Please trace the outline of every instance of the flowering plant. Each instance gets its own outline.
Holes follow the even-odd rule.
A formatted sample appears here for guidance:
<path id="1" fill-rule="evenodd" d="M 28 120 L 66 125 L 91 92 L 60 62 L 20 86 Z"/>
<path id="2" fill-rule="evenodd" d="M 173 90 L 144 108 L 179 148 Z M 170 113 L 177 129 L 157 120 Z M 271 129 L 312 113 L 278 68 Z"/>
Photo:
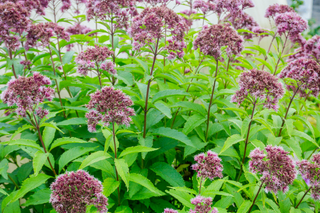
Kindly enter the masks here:
<path id="1" fill-rule="evenodd" d="M 248 8 L 254 8 L 253 1 L 248 0 L 0 0 L 0 65 L 1 69 L 0 166 L 0 213 L 38 212 L 55 213 L 92 213 L 96 212 L 129 213 L 204 213 L 297 212 L 302 213 L 319 212 L 320 186 L 320 156 L 319 152 L 320 124 L 319 96 L 320 86 L 320 36 L 306 37 L 307 23 L 290 6 L 275 4 L 266 8 L 265 17 L 269 19 L 271 26 L 267 29 L 261 27 Z M 51 21 L 46 14 L 54 15 Z M 259 45 L 267 43 L 266 49 Z"/>

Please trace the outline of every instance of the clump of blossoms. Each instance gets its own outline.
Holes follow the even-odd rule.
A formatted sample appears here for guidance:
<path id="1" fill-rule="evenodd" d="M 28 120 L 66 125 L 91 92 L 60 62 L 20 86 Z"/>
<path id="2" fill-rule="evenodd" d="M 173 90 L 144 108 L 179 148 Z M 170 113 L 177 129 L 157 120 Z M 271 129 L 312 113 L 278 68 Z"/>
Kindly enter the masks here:
<path id="1" fill-rule="evenodd" d="M 149 4 L 151 7 L 155 7 L 157 5 L 166 5 L 172 2 L 174 0 L 136 0 L 139 2 L 144 3 L 148 6 Z M 179 0 L 175 0 L 175 3 L 179 5 L 180 3 L 180 1 Z"/>
<path id="2" fill-rule="evenodd" d="M 299 162 L 297 162 L 298 170 L 302 176 L 302 177 L 311 188 L 311 197 L 316 200 L 320 200 L 320 153 L 313 155 L 311 162 L 307 161 L 308 160 L 303 160 Z"/>
<path id="3" fill-rule="evenodd" d="M 58 213 L 66 213 L 64 212 L 73 213 L 86 213 L 86 207 L 90 205 L 94 205 L 100 213 L 105 213 L 108 211 L 107 207 L 108 203 L 107 202 L 108 200 L 102 193 L 103 188 L 101 182 L 86 172 L 82 170 L 78 170 L 77 172 L 71 172 L 61 175 L 56 178 L 55 182 L 52 183 L 50 187 L 52 191 L 50 198 L 50 202 L 54 208 Z"/>
<path id="4" fill-rule="evenodd" d="M 285 34 L 292 40 L 302 32 L 307 29 L 308 25 L 307 21 L 305 20 L 295 12 L 285 12 L 287 13 L 283 13 L 276 15 L 275 19 L 275 23 L 277 28 L 277 33 L 281 34 L 279 35 Z"/>
<path id="5" fill-rule="evenodd" d="M 183 18 L 189 28 L 190 31 L 191 26 L 192 28 L 193 22 L 193 18 L 192 20 L 191 15 L 196 14 L 196 11 L 194 10 L 186 10 L 182 11 L 179 13 L 184 14 Z"/>
<path id="6" fill-rule="evenodd" d="M 106 61 L 107 58 L 112 57 L 113 53 L 114 52 L 110 50 L 106 47 L 95 45 L 95 47 L 91 48 L 89 48 L 86 50 L 79 53 L 75 60 L 78 65 L 78 72 L 83 75 L 86 76 L 90 70 L 95 70 L 100 78 L 100 73 L 99 69 L 104 70 L 110 73 L 111 74 L 116 74 L 116 70 L 114 68 L 114 64 L 110 61 Z"/>
<path id="7" fill-rule="evenodd" d="M 313 56 L 315 60 L 319 61 L 320 57 L 320 37 L 319 35 L 315 35 L 310 39 L 306 41 L 304 46 L 303 47 L 304 52 L 306 57 L 311 56 Z"/>
<path id="8" fill-rule="evenodd" d="M 116 123 L 119 125 L 125 125 L 129 126 L 131 120 L 130 116 L 135 116 L 134 110 L 130 107 L 133 103 L 129 97 L 125 95 L 122 91 L 113 89 L 115 88 L 105 86 L 101 89 L 90 95 L 91 99 L 87 106 L 88 109 L 92 109 L 86 114 L 86 118 L 88 118 L 88 129 L 91 133 L 96 131 L 96 126 L 101 120 L 105 125 L 109 125 L 109 123 Z"/>
<path id="9" fill-rule="evenodd" d="M 78 23 L 73 26 L 69 26 L 71 27 L 66 28 L 66 32 L 70 35 L 76 35 L 87 34 L 93 30 L 84 25 L 82 25 L 79 23 Z M 74 44 L 68 44 L 67 47 L 67 51 L 70 51 L 73 46 L 74 48 Z M 88 36 L 92 37 L 98 33 L 93 33 Z"/>
<path id="10" fill-rule="evenodd" d="M 184 40 L 185 33 L 188 29 L 188 26 L 183 18 L 175 13 L 174 11 L 164 6 L 160 6 L 162 7 L 147 8 L 142 11 L 139 15 L 133 18 L 131 29 L 130 27 L 128 31 L 130 36 L 133 37 L 134 42 L 133 45 L 135 50 L 139 49 L 146 44 L 150 47 L 155 54 L 165 49 L 169 51 L 170 55 L 170 60 L 176 56 L 183 57 L 184 53 L 182 49 L 186 47 Z M 158 45 L 160 40 L 165 37 L 168 38 L 169 45 L 166 46 L 158 50 Z M 150 44 L 157 44 L 154 51 Z M 168 36 L 171 35 L 171 37 Z"/>
<path id="11" fill-rule="evenodd" d="M 17 105 L 15 112 L 22 117 L 26 117 L 28 111 L 37 115 L 41 118 L 48 114 L 48 111 L 36 106 L 40 103 L 44 102 L 45 99 L 51 101 L 53 97 L 54 91 L 51 87 L 45 87 L 52 84 L 51 83 L 50 79 L 39 74 L 40 73 L 34 72 L 33 76 L 27 77 L 21 76 L 17 79 L 9 81 L 7 88 L 1 95 L 1 100 L 9 106 Z"/>
<path id="12" fill-rule="evenodd" d="M 193 45 L 195 50 L 199 48 L 201 52 L 205 54 L 213 57 L 217 60 L 222 60 L 221 54 L 222 56 L 221 48 L 226 47 L 225 51 L 228 56 L 237 55 L 242 51 L 243 47 L 243 38 L 232 28 L 225 25 L 217 24 L 209 27 L 205 25 L 200 32 L 198 36 L 194 41 Z"/>
<path id="13" fill-rule="evenodd" d="M 255 69 L 249 70 L 251 71 L 241 73 L 239 80 L 239 85 L 240 89 L 236 91 L 236 93 L 232 96 L 231 101 L 233 102 L 237 102 L 239 105 L 246 99 L 250 101 L 256 105 L 258 99 L 263 102 L 264 106 L 267 108 L 277 110 L 278 108 L 278 103 L 284 94 L 284 90 L 282 84 L 278 82 L 278 78 L 268 72 Z M 250 100 L 252 96 L 255 100 Z"/>
<path id="14" fill-rule="evenodd" d="M 194 159 L 197 163 L 193 165 L 192 164 L 192 169 L 196 171 L 197 172 L 197 176 L 201 178 L 208 178 L 212 180 L 216 177 L 222 178 L 223 177 L 222 173 L 223 167 L 221 163 L 221 159 L 219 158 L 217 154 L 209 150 L 207 153 L 207 154 L 202 153 L 198 155 L 195 156 Z"/>
<path id="15" fill-rule="evenodd" d="M 171 209 L 167 208 L 163 210 L 165 211 L 162 213 L 178 213 L 178 211 Z"/>
<path id="16" fill-rule="evenodd" d="M 23 7 L 29 11 L 34 10 L 36 10 L 36 13 L 40 15 L 45 15 L 45 7 L 47 7 L 46 0 L 10 0 L 10 2 L 14 3 L 18 3 L 22 5 L 23 5 Z M 0 3 L 4 3 L 8 2 L 8 0 L 0 0 Z"/>
<path id="17" fill-rule="evenodd" d="M 293 8 L 287 5 L 280 5 L 276 3 L 276 4 L 271 5 L 267 8 L 265 16 L 267 18 L 271 18 L 273 19 L 276 15 L 288 12 L 295 12 Z"/>
<path id="18" fill-rule="evenodd" d="M 60 26 L 56 23 L 48 22 L 45 23 L 40 23 L 31 25 L 30 28 L 27 33 L 26 37 L 26 41 L 25 48 L 28 49 L 31 47 L 40 45 L 43 47 L 47 47 L 50 43 L 50 39 L 53 35 L 60 39 L 64 39 L 68 41 L 70 38 L 69 33 L 66 32 L 64 28 Z"/>
<path id="19" fill-rule="evenodd" d="M 194 211 L 192 208 L 191 210 L 190 208 L 189 213 L 218 213 L 218 211 L 216 208 L 212 208 L 211 206 L 212 204 L 212 198 L 210 197 L 206 197 L 198 196 L 194 198 L 191 201 L 192 204 L 195 205 Z"/>
<path id="20" fill-rule="evenodd" d="M 246 29 L 250 31 L 253 31 L 254 28 L 259 26 L 257 22 L 251 16 L 246 13 L 242 11 L 239 11 L 239 12 L 229 18 L 229 20 L 232 24 L 233 27 L 238 30 L 239 29 Z M 254 35 L 255 34 L 244 32 L 243 35 L 245 39 L 252 39 Z"/>
<path id="21" fill-rule="evenodd" d="M 250 170 L 254 173 L 259 173 L 263 176 L 260 179 L 263 184 L 265 184 L 265 188 L 266 192 L 271 191 L 275 193 L 279 191 L 285 192 L 288 191 L 288 186 L 293 183 L 294 179 L 296 178 L 297 172 L 295 168 L 295 164 L 291 157 L 288 156 L 289 152 L 284 151 L 282 147 L 268 145 L 265 149 L 266 154 L 258 148 L 255 149 L 251 152 L 249 157 L 251 158 L 249 165 Z"/>
<path id="22" fill-rule="evenodd" d="M 305 97 L 307 94 L 311 94 L 317 97 L 320 91 L 320 66 L 315 60 L 306 58 L 305 57 L 301 57 L 291 62 L 283 69 L 279 75 L 280 78 L 289 78 L 295 80 L 295 82 L 289 82 L 287 85 L 287 89 L 295 91 L 296 94 L 298 91 L 301 97 Z"/>

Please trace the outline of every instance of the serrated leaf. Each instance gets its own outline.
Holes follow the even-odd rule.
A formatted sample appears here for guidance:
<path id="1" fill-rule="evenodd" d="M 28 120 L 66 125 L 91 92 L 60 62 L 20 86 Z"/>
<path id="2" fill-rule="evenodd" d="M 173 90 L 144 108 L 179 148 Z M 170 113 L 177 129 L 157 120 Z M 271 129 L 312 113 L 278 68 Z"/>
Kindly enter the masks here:
<path id="1" fill-rule="evenodd" d="M 164 104 L 160 102 L 158 102 L 154 104 L 155 107 L 167 117 L 170 119 L 171 117 L 172 119 L 171 111 L 169 107 L 168 107 Z"/>
<path id="2" fill-rule="evenodd" d="M 129 169 L 127 164 L 124 159 L 114 159 L 115 163 L 115 166 L 117 171 L 121 178 L 124 182 L 127 187 L 128 191 L 129 189 Z"/>
<path id="3" fill-rule="evenodd" d="M 167 182 L 172 186 L 176 187 L 180 186 L 181 187 L 185 186 L 184 180 L 183 179 L 181 175 L 171 166 L 166 163 L 162 162 L 159 162 L 155 163 L 149 168 L 153 171 Z"/>
<path id="4" fill-rule="evenodd" d="M 48 149 L 54 138 L 55 137 L 56 129 L 51 127 L 45 127 L 45 128 L 42 135 L 43 141 L 45 145 L 46 149 Z"/>
<path id="5" fill-rule="evenodd" d="M 241 205 L 238 210 L 238 212 L 245 213 L 247 213 L 252 204 L 252 202 L 248 200 L 245 200 Z"/>
<path id="6" fill-rule="evenodd" d="M 206 117 L 205 119 L 202 115 L 196 114 L 195 114 L 188 118 L 188 119 L 185 124 L 182 132 L 186 135 L 187 135 L 194 129 L 200 125 L 205 121 L 206 121 Z"/>
<path id="7" fill-rule="evenodd" d="M 103 151 L 96 151 L 98 152 L 91 153 L 88 157 L 83 160 L 81 166 L 80 164 L 79 170 L 82 169 L 83 169 L 88 166 L 99 161 L 104 160 L 112 157 L 107 153 Z"/>
<path id="8" fill-rule="evenodd" d="M 87 120 L 84 118 L 70 118 L 72 119 L 65 120 L 56 124 L 59 126 L 74 125 L 80 125 L 87 124 Z"/>
<path id="9" fill-rule="evenodd" d="M 60 138 L 55 140 L 51 146 L 50 151 L 55 148 L 62 145 L 74 143 L 89 143 L 86 141 L 82 140 L 78 138 L 70 137 L 63 137 L 65 138 Z"/>
<path id="10" fill-rule="evenodd" d="M 159 194 L 159 196 L 165 195 L 164 193 L 155 187 L 149 179 L 140 174 L 132 173 L 129 176 L 129 180 L 132 182 L 134 182 L 138 184 L 143 186 L 153 192 L 157 194 Z"/>
<path id="11" fill-rule="evenodd" d="M 33 161 L 34 175 L 37 176 L 41 170 L 43 166 L 46 162 L 47 158 L 49 155 L 49 153 L 44 153 L 43 151 L 40 151 L 36 152 L 34 156 Z"/>
<path id="12" fill-rule="evenodd" d="M 28 198 L 28 199 L 22 206 L 38 205 L 40 204 L 49 203 L 50 197 L 50 196 L 52 192 L 50 189 L 46 188 L 47 189 L 43 189 L 36 192 Z"/>
<path id="13" fill-rule="evenodd" d="M 120 182 L 112 178 L 107 178 L 103 181 L 102 186 L 103 184 L 103 191 L 102 193 L 107 197 L 108 197 L 119 187 L 120 183 Z"/>
<path id="14" fill-rule="evenodd" d="M 72 59 L 75 52 L 73 51 L 69 51 L 65 53 L 62 59 L 62 63 L 64 64 L 68 64 L 67 63 L 71 62 Z"/>
<path id="15" fill-rule="evenodd" d="M 134 147 L 129 147 L 122 151 L 119 157 L 120 158 L 129 154 L 142 152 L 142 153 L 146 152 L 150 152 L 160 149 L 158 148 L 152 148 L 144 146 L 132 146 Z"/>
<path id="16" fill-rule="evenodd" d="M 224 145 L 219 154 L 223 153 L 225 151 L 230 147 L 233 145 L 238 143 L 244 140 L 239 134 L 234 134 L 236 135 L 233 135 L 229 137 L 228 138 L 224 143 Z"/>
<path id="17" fill-rule="evenodd" d="M 168 89 L 169 90 L 164 90 L 157 93 L 153 96 L 152 101 L 153 103 L 161 99 L 174 96 L 190 96 L 190 94 L 184 91 L 180 90 L 176 90 Z"/>
<path id="18" fill-rule="evenodd" d="M 293 130 L 292 132 L 292 136 L 296 136 L 302 138 L 311 142 L 316 146 L 319 147 L 319 146 L 312 137 L 311 137 L 305 133 L 297 130 Z"/>
<path id="19" fill-rule="evenodd" d="M 16 139 L 18 140 L 13 140 L 6 142 L 2 142 L 2 144 L 14 145 L 25 146 L 34 148 L 39 150 L 42 151 L 42 149 L 35 141 L 26 139 Z"/>
<path id="20" fill-rule="evenodd" d="M 175 198 L 179 201 L 185 206 L 190 208 L 194 208 L 194 206 L 190 201 L 193 197 L 193 196 L 185 192 L 177 191 L 172 189 L 167 191 L 166 192 Z"/>

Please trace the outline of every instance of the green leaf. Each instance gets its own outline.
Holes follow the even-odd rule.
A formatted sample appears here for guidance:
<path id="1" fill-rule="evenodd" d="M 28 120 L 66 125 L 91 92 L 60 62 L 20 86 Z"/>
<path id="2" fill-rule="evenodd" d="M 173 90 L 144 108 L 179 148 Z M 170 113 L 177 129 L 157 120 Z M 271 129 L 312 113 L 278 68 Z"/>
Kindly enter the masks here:
<path id="1" fill-rule="evenodd" d="M 8 196 L 9 194 L 1 188 L 0 189 L 0 193 Z"/>
<path id="2" fill-rule="evenodd" d="M 63 126 L 74 125 L 87 124 L 87 120 L 84 118 L 70 118 L 72 119 L 65 120 L 56 124 L 59 126 Z"/>
<path id="3" fill-rule="evenodd" d="M 53 140 L 55 136 L 56 130 L 55 128 L 49 127 L 45 127 L 45 128 L 43 132 L 43 136 L 42 134 L 43 141 L 45 145 L 46 149 L 49 149 L 49 147 Z"/>
<path id="4" fill-rule="evenodd" d="M 130 207 L 128 206 L 120 206 L 118 207 L 117 207 L 114 213 L 132 213 L 132 211 Z"/>
<path id="5" fill-rule="evenodd" d="M 154 135 L 158 135 L 169 138 L 175 139 L 183 143 L 188 146 L 190 146 L 196 148 L 189 138 L 184 134 L 181 132 L 177 131 L 177 130 L 165 127 L 161 127 L 159 128 L 150 130 L 150 132 Z"/>
<path id="6" fill-rule="evenodd" d="M 132 173 L 129 176 L 129 180 L 132 182 L 134 182 L 138 184 L 143 186 L 153 192 L 157 194 L 159 194 L 159 196 L 165 195 L 164 193 L 155 187 L 149 179 L 140 174 Z"/>
<path id="7" fill-rule="evenodd" d="M 69 51 L 65 53 L 62 59 L 62 63 L 64 64 L 68 64 L 67 63 L 71 62 L 72 59 L 75 52 L 73 51 Z"/>
<path id="8" fill-rule="evenodd" d="M 241 205 L 238 210 L 238 212 L 244 213 L 248 212 L 248 211 L 252 204 L 252 202 L 248 200 L 245 200 Z"/>
<path id="9" fill-rule="evenodd" d="M 194 197 L 186 192 L 177 191 L 172 189 L 168 191 L 166 191 L 166 192 L 175 198 L 179 201 L 185 206 L 190 208 L 194 208 L 194 205 L 189 201 Z"/>
<path id="10" fill-rule="evenodd" d="M 41 170 L 46 161 L 48 156 L 49 156 L 49 153 L 45 153 L 41 151 L 39 151 L 35 153 L 33 160 L 34 175 L 37 176 Z"/>
<path id="11" fill-rule="evenodd" d="M 32 190 L 38 187 L 43 184 L 50 178 L 52 178 L 52 177 L 45 174 L 40 174 L 36 176 L 33 176 L 23 181 L 23 182 L 20 189 L 19 189 L 17 193 L 11 201 L 11 203 L 16 201 L 17 200 L 21 198 L 26 194 Z"/>
<path id="12" fill-rule="evenodd" d="M 273 136 L 274 134 L 274 132 L 272 130 L 272 126 L 267 123 L 264 119 L 260 118 L 254 118 L 254 121 L 256 121 L 264 125 L 272 134 Z"/>
<path id="13" fill-rule="evenodd" d="M 26 139 L 16 139 L 18 140 L 13 140 L 6 142 L 2 142 L 2 144 L 14 145 L 25 146 L 34 148 L 39 150 L 42 151 L 42 149 L 35 141 Z"/>
<path id="14" fill-rule="evenodd" d="M 160 102 L 158 102 L 154 104 L 155 107 L 167 117 L 170 119 L 171 117 L 172 119 L 171 111 L 169 107 L 168 107 L 164 104 Z"/>
<path id="15" fill-rule="evenodd" d="M 152 101 L 153 103 L 161 99 L 174 96 L 190 96 L 190 94 L 184 91 L 180 90 L 167 89 L 169 90 L 164 90 L 157 93 L 153 96 Z"/>
<path id="16" fill-rule="evenodd" d="M 115 180 L 115 179 L 108 177 L 110 178 L 106 178 L 103 182 L 102 184 L 103 186 L 103 191 L 102 193 L 107 197 L 108 197 L 119 187 L 120 183 L 120 182 Z"/>
<path id="17" fill-rule="evenodd" d="M 25 130 L 29 129 L 33 129 L 35 128 L 31 125 L 22 125 L 24 126 L 17 128 L 19 129 L 15 131 L 12 135 L 10 140 L 14 140 L 12 139 L 16 137 L 14 136 L 18 136 L 17 135 Z"/>
<path id="18" fill-rule="evenodd" d="M 63 167 L 73 160 L 87 153 L 96 149 L 98 147 L 75 147 L 73 148 L 72 148 L 62 154 L 59 160 L 59 171 L 61 171 Z"/>
<path id="19" fill-rule="evenodd" d="M 7 172 L 9 168 L 9 163 L 8 165 L 9 161 L 7 159 L 3 159 L 0 163 L 0 174 L 3 178 L 8 179 L 8 175 Z"/>
<path id="20" fill-rule="evenodd" d="M 176 187 L 180 186 L 181 187 L 185 186 L 184 180 L 183 179 L 181 175 L 171 166 L 163 162 L 158 162 L 156 163 L 155 163 L 149 168 L 153 171 L 167 182 L 172 186 Z"/>
<path id="21" fill-rule="evenodd" d="M 43 189 L 36 192 L 28 198 L 28 199 L 22 206 L 38 205 L 40 204 L 49 203 L 50 197 L 50 196 L 52 192 L 50 189 L 46 188 L 47 189 Z"/>
<path id="22" fill-rule="evenodd" d="M 62 145 L 74 143 L 89 143 L 86 141 L 82 140 L 78 138 L 70 137 L 72 138 L 68 137 L 63 137 L 65 138 L 60 138 L 54 141 L 52 145 L 51 146 L 50 151 L 55 148 Z"/>
<path id="23" fill-rule="evenodd" d="M 144 146 L 132 146 L 134 147 L 129 147 L 122 151 L 119 157 L 120 158 L 129 154 L 142 152 L 142 153 L 146 152 L 150 152 L 160 149 L 158 148 L 152 148 Z"/>
<path id="24" fill-rule="evenodd" d="M 235 144 L 240 142 L 244 140 L 239 134 L 236 134 L 231 136 L 225 141 L 224 145 L 219 154 L 223 153 L 225 151 L 230 147 Z"/>
<path id="25" fill-rule="evenodd" d="M 187 122 L 185 124 L 182 132 L 186 135 L 187 135 L 194 129 L 200 125 L 205 121 L 206 121 L 206 117 L 205 119 L 202 115 L 196 114 L 193 115 L 187 119 Z"/>
<path id="26" fill-rule="evenodd" d="M 91 153 L 87 158 L 83 160 L 81 165 L 80 165 L 79 169 L 83 169 L 88 166 L 96 162 L 110 158 L 112 157 L 107 153 L 103 151 L 96 151 L 98 152 Z"/>
<path id="27" fill-rule="evenodd" d="M 302 138 L 311 142 L 316 146 L 319 147 L 319 146 L 315 141 L 315 140 L 305 133 L 297 130 L 293 130 L 292 135 L 292 136 L 296 136 Z"/>
<path id="28" fill-rule="evenodd" d="M 195 111 L 201 113 L 202 115 L 206 115 L 206 111 L 204 107 L 201 105 L 196 103 L 184 101 L 183 102 L 179 102 L 171 106 L 172 107 L 180 107 L 189 109 L 191 111 Z"/>
<path id="29" fill-rule="evenodd" d="M 114 159 L 115 163 L 116 169 L 118 173 L 124 182 L 127 187 L 128 191 L 129 189 L 129 169 L 127 164 L 124 159 Z"/>

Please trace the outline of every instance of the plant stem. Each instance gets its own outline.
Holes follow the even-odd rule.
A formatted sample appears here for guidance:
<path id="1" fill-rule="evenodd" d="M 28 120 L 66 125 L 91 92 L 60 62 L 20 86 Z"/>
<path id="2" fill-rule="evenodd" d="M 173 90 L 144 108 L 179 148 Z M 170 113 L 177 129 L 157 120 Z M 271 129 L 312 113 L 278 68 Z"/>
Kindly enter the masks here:
<path id="1" fill-rule="evenodd" d="M 228 73 L 230 61 L 230 57 L 228 57 L 227 67 L 226 72 L 227 77 L 228 75 Z M 228 83 L 226 79 L 224 87 L 226 90 L 227 84 Z"/>
<path id="2" fill-rule="evenodd" d="M 144 113 L 144 123 L 143 138 L 146 138 L 146 133 L 147 119 L 148 105 L 149 93 L 151 82 L 151 78 L 150 78 L 148 82 L 146 96 L 145 106 Z M 150 73 L 150 76 L 152 77 L 154 69 L 156 59 L 158 50 L 159 39 L 158 37 L 156 44 L 154 54 L 153 61 Z"/>
<path id="3" fill-rule="evenodd" d="M 281 57 L 279 57 L 276 65 L 275 70 L 273 74 L 274 75 L 276 75 L 277 69 L 280 61 L 282 57 L 282 54 L 284 50 L 288 39 L 288 34 L 285 39 L 285 40 L 282 51 L 281 52 Z"/>
<path id="4" fill-rule="evenodd" d="M 17 184 L 9 174 L 8 175 L 9 180 L 10 179 L 17 189 L 19 189 L 19 186 Z"/>
<path id="5" fill-rule="evenodd" d="M 251 119 L 249 123 L 247 134 L 245 142 L 245 146 L 244 153 L 240 167 L 240 170 L 239 175 L 237 179 L 238 182 L 240 178 L 242 173 L 242 167 L 244 164 L 245 159 L 246 155 L 247 148 L 249 139 L 250 131 L 253 119 L 255 109 L 256 105 L 256 100 L 253 105 L 253 111 L 252 109 Z"/>
<path id="6" fill-rule="evenodd" d="M 281 127 L 278 134 L 278 137 L 280 137 L 282 132 L 285 121 L 287 118 L 288 113 L 291 105 L 295 96 L 299 90 L 300 85 L 299 87 L 298 85 L 298 87 L 295 92 L 294 92 L 292 97 L 291 98 L 288 106 L 286 112 L 284 119 L 283 119 Z"/>
<path id="7" fill-rule="evenodd" d="M 117 148 L 116 144 L 115 131 L 115 127 L 114 122 L 112 123 L 113 127 L 113 137 L 114 147 L 115 155 L 115 159 L 117 159 Z M 120 190 L 118 186 L 117 190 L 118 194 L 118 206 L 120 206 Z M 119 176 L 117 170 L 118 169 L 115 169 L 116 173 L 117 182 L 118 180 L 119 182 Z"/>
<path id="8" fill-rule="evenodd" d="M 209 128 L 210 120 L 210 111 L 213 100 L 213 97 L 215 89 L 217 79 L 218 69 L 218 64 L 219 62 L 216 58 L 216 69 L 214 79 L 215 77 L 214 83 L 212 89 L 210 101 L 208 108 L 207 121 L 207 125 L 205 137 L 205 140 L 207 140 Z"/>
<path id="9" fill-rule="evenodd" d="M 262 182 L 256 195 L 250 208 L 248 212 L 249 213 L 250 213 L 258 196 L 261 189 L 263 185 L 263 182 Z"/>
<path id="10" fill-rule="evenodd" d="M 55 79 L 56 89 L 57 87 L 57 92 L 59 99 L 62 110 L 63 109 L 63 105 L 60 93 L 60 90 L 58 84 L 57 79 Z M 53 69 L 54 74 L 56 77 L 56 73 L 55 66 L 53 58 L 51 48 L 50 50 L 50 46 L 48 46 L 49 52 L 50 53 L 51 61 Z M 67 118 L 64 110 L 63 113 L 63 114 L 65 118 Z"/>
<path id="11" fill-rule="evenodd" d="M 199 196 L 201 194 L 201 190 L 203 179 L 203 177 L 201 177 L 199 187 Z"/>
<path id="12" fill-rule="evenodd" d="M 273 42 L 276 37 L 277 33 L 276 32 L 272 39 L 267 52 L 264 60 L 266 61 L 268 57 L 267 56 L 269 53 L 271 49 Z M 265 65 L 263 65 L 262 70 L 264 69 Z"/>
<path id="13" fill-rule="evenodd" d="M 304 198 L 311 189 L 311 186 L 305 193 L 299 202 L 295 207 L 297 209 L 303 200 Z"/>
<path id="14" fill-rule="evenodd" d="M 18 78 L 15 71 L 14 65 L 12 59 L 13 59 L 12 56 L 12 51 L 13 50 L 9 49 L 9 56 L 12 63 L 12 70 L 15 78 L 17 79 Z"/>
<path id="15" fill-rule="evenodd" d="M 45 153 L 47 153 L 47 151 L 43 141 L 42 136 L 41 134 L 39 125 L 36 118 L 34 114 L 33 115 L 34 119 L 37 130 L 39 137 L 39 139 L 41 143 Z M 57 176 L 57 174 L 53 167 L 49 158 L 49 155 L 47 158 L 50 166 L 55 176 Z M 31 117 L 30 118 L 31 120 Z"/>

